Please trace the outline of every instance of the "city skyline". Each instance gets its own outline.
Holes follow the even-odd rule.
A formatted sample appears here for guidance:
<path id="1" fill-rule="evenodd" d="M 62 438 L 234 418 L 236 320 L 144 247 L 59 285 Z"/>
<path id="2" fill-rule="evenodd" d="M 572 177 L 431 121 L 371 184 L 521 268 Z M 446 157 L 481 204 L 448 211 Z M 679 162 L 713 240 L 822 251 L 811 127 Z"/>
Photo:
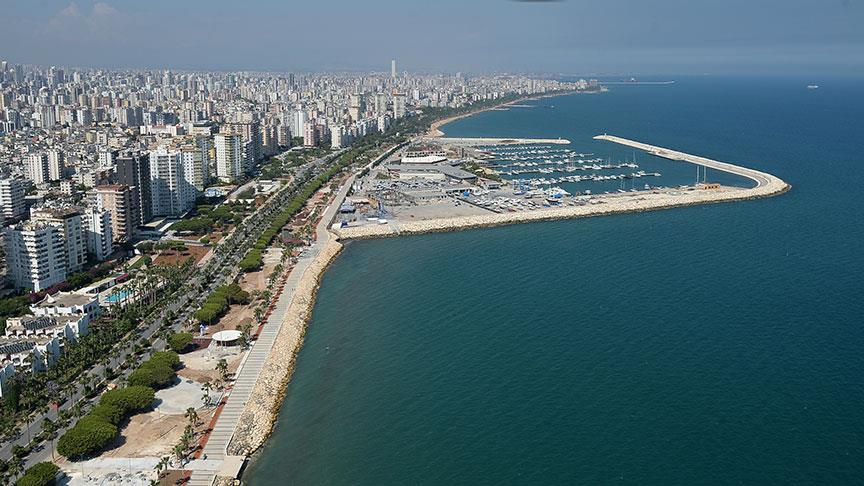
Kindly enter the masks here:
<path id="1" fill-rule="evenodd" d="M 380 0 L 358 4 L 335 0 L 324 3 L 289 5 L 266 1 L 242 8 L 222 2 L 185 2 L 179 5 L 161 1 L 133 4 L 111 1 L 47 1 L 37 4 L 12 0 L 0 22 L 0 27 L 11 39 L 3 56 L 18 63 L 106 68 L 267 71 L 387 71 L 389 59 L 398 59 L 400 71 L 533 72 L 572 74 L 800 74 L 814 71 L 824 74 L 864 74 L 864 63 L 857 54 L 864 48 L 864 35 L 858 27 L 864 17 L 864 6 L 856 0 L 840 0 L 827 3 L 813 0 L 767 1 L 755 6 L 742 0 L 700 2 L 698 6 L 676 1 L 633 2 L 626 0 L 607 2 L 485 0 L 464 5 L 447 0 L 432 10 L 422 5 Z M 223 35 L 196 35 L 195 30 Z"/>

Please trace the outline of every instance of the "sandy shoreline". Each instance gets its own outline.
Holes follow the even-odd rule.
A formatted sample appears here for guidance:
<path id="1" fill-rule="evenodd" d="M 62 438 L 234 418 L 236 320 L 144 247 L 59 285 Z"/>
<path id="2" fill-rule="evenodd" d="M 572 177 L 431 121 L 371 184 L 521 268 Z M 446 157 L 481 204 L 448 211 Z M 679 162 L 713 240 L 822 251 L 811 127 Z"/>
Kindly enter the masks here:
<path id="1" fill-rule="evenodd" d="M 431 123 L 429 129 L 424 137 L 440 138 L 446 135 L 440 128 L 447 124 L 460 119 L 469 117 L 483 112 L 495 110 L 504 107 L 526 101 L 576 94 L 580 94 L 580 92 L 575 90 L 538 95 L 536 94 L 518 98 L 513 100 L 474 110 L 462 114 L 456 115 Z"/>

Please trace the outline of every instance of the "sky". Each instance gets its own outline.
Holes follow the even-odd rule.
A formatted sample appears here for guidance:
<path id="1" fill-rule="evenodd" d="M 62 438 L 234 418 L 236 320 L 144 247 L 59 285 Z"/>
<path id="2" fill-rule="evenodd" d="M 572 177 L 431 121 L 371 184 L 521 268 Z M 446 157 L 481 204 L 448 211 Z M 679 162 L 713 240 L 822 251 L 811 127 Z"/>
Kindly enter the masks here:
<path id="1" fill-rule="evenodd" d="M 397 58 L 398 68 L 418 72 L 521 72 L 555 74 L 818 74 L 864 75 L 864 0 L 296 0 L 0 0 L 0 57 L 17 63 L 68 66 L 233 70 L 312 71 L 388 71 L 391 58 Z"/>

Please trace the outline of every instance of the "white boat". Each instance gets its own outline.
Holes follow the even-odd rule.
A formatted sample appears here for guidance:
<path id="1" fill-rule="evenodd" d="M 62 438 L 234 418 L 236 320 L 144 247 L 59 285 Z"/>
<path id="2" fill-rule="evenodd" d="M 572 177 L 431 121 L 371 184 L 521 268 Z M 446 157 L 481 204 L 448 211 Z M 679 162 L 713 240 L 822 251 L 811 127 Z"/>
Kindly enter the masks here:
<path id="1" fill-rule="evenodd" d="M 815 90 L 819 88 L 819 85 L 808 85 L 807 88 L 809 90 Z"/>

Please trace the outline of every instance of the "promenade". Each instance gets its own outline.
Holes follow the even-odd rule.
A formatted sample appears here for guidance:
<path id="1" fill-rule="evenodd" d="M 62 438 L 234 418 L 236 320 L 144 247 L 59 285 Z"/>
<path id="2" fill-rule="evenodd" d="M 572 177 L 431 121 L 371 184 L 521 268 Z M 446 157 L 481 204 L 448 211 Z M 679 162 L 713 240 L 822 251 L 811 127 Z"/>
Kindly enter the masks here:
<path id="1" fill-rule="evenodd" d="M 193 471 L 188 485 L 193 486 L 211 485 L 220 470 L 227 465 L 233 466 L 245 462 L 245 452 L 253 450 L 265 440 L 271 425 L 273 407 L 277 406 L 281 396 L 272 396 L 273 388 L 282 386 L 278 374 L 287 367 L 293 366 L 293 355 L 302 341 L 303 328 L 291 324 L 286 330 L 285 323 L 297 317 L 296 308 L 299 303 L 310 308 L 315 293 L 310 294 L 310 284 L 316 286 L 319 275 L 341 247 L 328 229 L 329 224 L 353 184 L 355 176 L 351 176 L 343 185 L 332 202 L 328 205 L 316 227 L 316 241 L 300 257 L 290 272 L 272 312 L 266 321 L 258 338 L 240 365 L 226 402 L 203 449 L 202 459 L 193 461 L 185 468 Z M 235 437 L 242 428 L 239 439 L 240 444 L 235 446 Z M 228 454 L 230 444 L 232 452 L 242 451 L 242 454 Z M 284 350 L 291 350 L 287 357 Z M 261 426 L 266 425 L 266 432 Z M 253 447 L 246 444 L 257 444 Z"/>

